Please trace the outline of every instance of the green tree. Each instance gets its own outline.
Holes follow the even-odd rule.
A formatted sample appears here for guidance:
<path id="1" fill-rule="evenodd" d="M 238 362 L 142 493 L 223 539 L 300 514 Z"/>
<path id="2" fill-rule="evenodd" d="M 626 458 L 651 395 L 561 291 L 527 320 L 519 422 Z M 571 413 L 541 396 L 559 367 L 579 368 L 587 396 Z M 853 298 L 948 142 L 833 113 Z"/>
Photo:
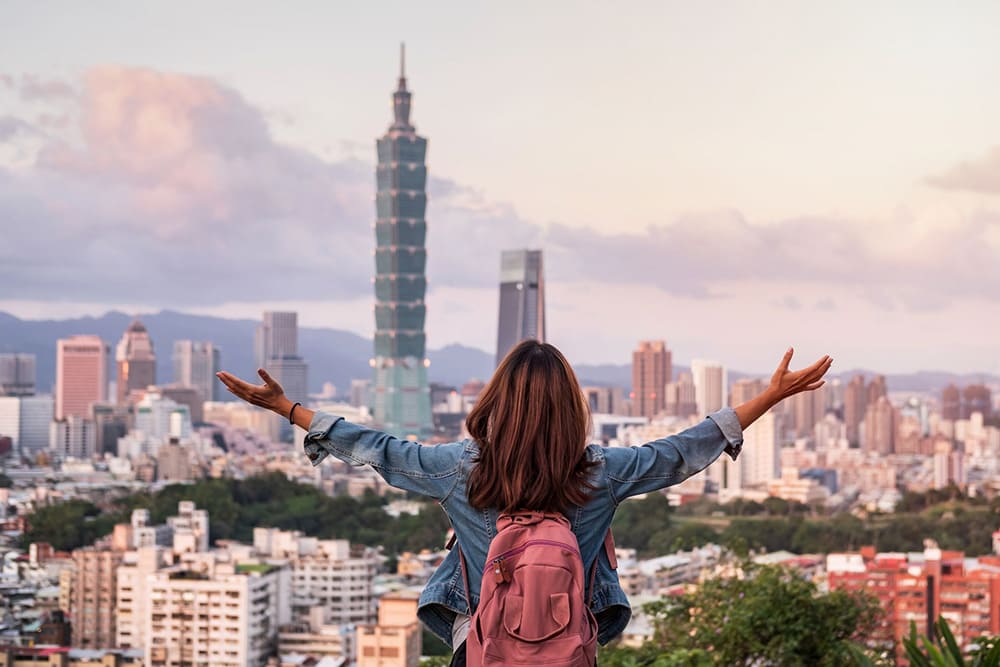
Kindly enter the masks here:
<path id="1" fill-rule="evenodd" d="M 662 555 L 663 551 L 656 553 L 649 546 L 654 535 L 670 528 L 672 510 L 665 496 L 659 493 L 649 493 L 644 498 L 625 501 L 620 505 L 611 526 L 618 546 L 636 549 L 641 556 Z"/>
<path id="2" fill-rule="evenodd" d="M 841 591 L 819 594 L 815 585 L 792 570 L 777 566 L 761 566 L 746 562 L 742 564 L 743 577 L 710 579 L 694 592 L 680 596 L 665 598 L 646 607 L 655 628 L 652 643 L 644 648 L 646 657 L 656 650 L 660 656 L 671 656 L 682 650 L 706 652 L 713 665 L 761 665 L 830 667 L 848 664 L 853 639 L 866 636 L 874 628 L 879 612 L 876 602 L 863 594 Z"/>

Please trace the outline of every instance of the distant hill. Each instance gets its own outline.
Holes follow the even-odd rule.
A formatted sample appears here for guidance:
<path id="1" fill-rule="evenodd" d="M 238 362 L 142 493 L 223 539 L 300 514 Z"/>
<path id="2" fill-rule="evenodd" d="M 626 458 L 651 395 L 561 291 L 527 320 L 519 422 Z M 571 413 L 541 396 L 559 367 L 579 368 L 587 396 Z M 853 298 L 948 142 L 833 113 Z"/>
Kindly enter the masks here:
<path id="1" fill-rule="evenodd" d="M 253 353 L 254 332 L 258 322 L 254 320 L 234 320 L 166 311 L 140 316 L 152 337 L 157 357 L 157 379 L 165 384 L 173 379 L 172 356 L 173 342 L 180 339 L 210 340 L 220 347 L 223 367 L 244 377 L 251 377 L 255 372 Z M 97 334 L 110 345 L 113 354 L 115 345 L 132 319 L 131 315 L 113 310 L 102 316 L 62 320 L 23 320 L 0 311 L 0 352 L 27 352 L 36 354 L 38 385 L 41 391 L 51 391 L 55 376 L 55 349 L 57 339 L 76 334 Z M 371 340 L 343 330 L 302 327 L 300 331 L 300 353 L 309 365 L 310 390 L 318 393 L 324 382 L 333 382 L 342 394 L 348 391 L 351 378 L 370 378 Z M 453 344 L 429 352 L 431 381 L 460 385 L 471 378 L 488 379 L 494 370 L 493 354 L 476 348 Z M 886 375 L 891 391 L 938 391 L 950 382 L 962 385 L 977 382 L 1000 383 L 1000 377 L 985 375 L 966 375 L 937 371 L 921 371 L 916 373 Z M 576 372 L 582 384 L 629 387 L 631 383 L 630 364 L 575 365 Z M 874 371 L 852 370 L 839 374 L 845 380 L 858 373 L 872 376 Z M 737 371 L 729 371 L 731 381 L 748 375 Z M 674 366 L 675 373 L 689 369 L 682 366 Z"/>

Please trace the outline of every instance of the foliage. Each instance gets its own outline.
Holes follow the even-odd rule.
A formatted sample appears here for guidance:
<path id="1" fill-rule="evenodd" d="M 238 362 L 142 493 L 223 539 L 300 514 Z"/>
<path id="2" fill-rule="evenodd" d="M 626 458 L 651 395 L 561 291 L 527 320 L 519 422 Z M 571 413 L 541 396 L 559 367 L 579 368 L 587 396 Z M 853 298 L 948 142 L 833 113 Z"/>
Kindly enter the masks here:
<path id="1" fill-rule="evenodd" d="M 975 643 L 976 647 L 964 655 L 959 647 L 946 619 L 942 616 L 934 626 L 933 638 L 917 634 L 916 625 L 911 620 L 909 636 L 902 640 L 907 659 L 912 667 L 1000 667 L 1000 637 L 981 637 Z M 853 664 L 857 667 L 876 667 L 877 663 L 855 645 L 852 649 Z"/>
<path id="2" fill-rule="evenodd" d="M 429 656 L 421 658 L 419 663 L 419 667 L 449 667 L 451 660 L 450 654 L 449 656 Z"/>
<path id="3" fill-rule="evenodd" d="M 113 517 L 101 513 L 99 508 L 92 503 L 82 500 L 71 500 L 54 505 L 42 507 L 28 517 L 28 527 L 24 535 L 25 543 L 40 542 L 47 542 L 58 550 L 69 550 L 92 543 L 97 538 L 107 534 L 112 530 L 115 522 Z"/>
<path id="4" fill-rule="evenodd" d="M 652 603 L 645 608 L 655 627 L 653 640 L 640 649 L 616 649 L 603 664 L 624 667 L 628 665 L 688 665 L 695 667 L 706 665 L 805 665 L 818 667 L 842 665 L 850 661 L 852 638 L 869 634 L 876 624 L 879 610 L 874 600 L 862 593 L 841 591 L 819 594 L 815 585 L 792 570 L 777 566 L 761 566 L 744 561 L 741 576 L 708 580 L 693 592 Z"/>
<path id="5" fill-rule="evenodd" d="M 425 627 L 427 626 L 422 626 L 422 654 L 426 656 L 447 656 L 450 660 L 451 650 L 449 646 L 432 632 Z"/>
<path id="6" fill-rule="evenodd" d="M 638 648 L 615 647 L 598 650 L 598 667 L 710 667 L 714 665 L 708 653 L 701 649 L 680 649 L 667 654 L 650 642 Z"/>
<path id="7" fill-rule="evenodd" d="M 903 644 L 912 667 L 991 667 L 1000 667 L 1000 643 L 993 641 L 989 648 L 984 647 L 970 655 L 968 662 L 958 646 L 946 619 L 941 617 L 934 626 L 934 637 L 918 636 L 915 623 L 911 622 L 909 637 L 903 639 Z"/>
<path id="8" fill-rule="evenodd" d="M 251 542 L 253 528 L 259 525 L 297 531 L 324 539 L 336 538 L 373 546 L 382 545 L 388 554 L 441 548 L 449 525 L 443 511 L 429 503 L 419 515 L 404 515 L 395 519 L 383 511 L 386 500 L 370 492 L 361 498 L 341 497 L 331 498 L 314 487 L 290 481 L 280 472 L 241 480 L 225 479 L 202 480 L 196 483 L 171 485 L 154 494 L 144 492 L 119 498 L 108 511 L 101 513 L 97 507 L 87 501 L 72 501 L 40 508 L 28 517 L 29 529 L 24 536 L 24 543 L 48 542 L 58 549 L 69 550 L 92 543 L 96 539 L 111 532 L 116 523 L 127 522 L 133 509 L 148 508 L 154 523 L 161 523 L 176 513 L 179 500 L 191 500 L 209 513 L 212 542 L 223 539 Z"/>

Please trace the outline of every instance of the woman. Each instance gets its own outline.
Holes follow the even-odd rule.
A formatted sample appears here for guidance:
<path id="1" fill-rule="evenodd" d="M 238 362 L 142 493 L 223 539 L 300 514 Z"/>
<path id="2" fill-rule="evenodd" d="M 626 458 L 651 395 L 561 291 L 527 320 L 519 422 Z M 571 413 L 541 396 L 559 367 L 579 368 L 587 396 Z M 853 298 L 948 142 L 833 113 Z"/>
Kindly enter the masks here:
<path id="1" fill-rule="evenodd" d="M 466 420 L 470 440 L 427 447 L 346 421 L 338 416 L 311 411 L 285 397 L 282 388 L 262 369 L 258 371 L 265 384 L 255 386 L 224 372 L 217 375 L 234 395 L 254 405 L 271 410 L 308 431 L 304 449 L 315 466 L 329 455 L 353 464 L 371 466 L 393 487 L 430 496 L 439 502 L 452 522 L 468 570 L 465 584 L 458 549 L 453 549 L 430 579 L 421 596 L 418 615 L 428 628 L 455 648 L 454 664 L 463 664 L 470 615 L 478 605 L 483 568 L 499 514 L 520 509 L 562 513 L 569 521 L 587 571 L 597 565 L 589 605 L 598 622 L 598 643 L 605 644 L 624 630 L 632 612 L 603 544 L 615 511 L 621 500 L 676 484 L 705 468 L 725 452 L 735 459 L 742 445 L 742 431 L 783 399 L 819 387 L 833 360 L 827 355 L 805 369 L 789 371 L 793 350 L 789 348 L 763 393 L 735 408 L 723 408 L 682 433 L 635 447 L 604 447 L 586 444 L 590 426 L 589 409 L 571 366 L 554 346 L 529 339 L 516 346 L 503 360 Z"/>

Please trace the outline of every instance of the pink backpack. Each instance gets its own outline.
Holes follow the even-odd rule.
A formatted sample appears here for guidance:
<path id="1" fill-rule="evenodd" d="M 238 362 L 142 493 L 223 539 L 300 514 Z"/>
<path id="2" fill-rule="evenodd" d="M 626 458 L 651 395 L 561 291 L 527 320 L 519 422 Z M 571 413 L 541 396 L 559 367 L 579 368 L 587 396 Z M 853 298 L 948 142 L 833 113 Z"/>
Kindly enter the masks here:
<path id="1" fill-rule="evenodd" d="M 480 602 L 471 620 L 466 649 L 468 667 L 490 667 L 506 665 L 545 665 L 549 667 L 594 667 L 597 647 L 597 622 L 587 603 L 592 593 L 597 562 L 591 569 L 588 583 L 576 538 L 566 517 L 558 513 L 520 512 L 499 515 L 496 534 L 490 545 L 480 591 Z M 605 540 L 610 562 L 615 567 L 613 539 L 609 530 Z M 462 556 L 463 576 L 468 594 L 467 570 Z"/>

